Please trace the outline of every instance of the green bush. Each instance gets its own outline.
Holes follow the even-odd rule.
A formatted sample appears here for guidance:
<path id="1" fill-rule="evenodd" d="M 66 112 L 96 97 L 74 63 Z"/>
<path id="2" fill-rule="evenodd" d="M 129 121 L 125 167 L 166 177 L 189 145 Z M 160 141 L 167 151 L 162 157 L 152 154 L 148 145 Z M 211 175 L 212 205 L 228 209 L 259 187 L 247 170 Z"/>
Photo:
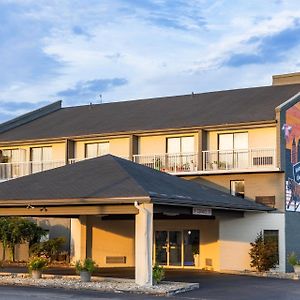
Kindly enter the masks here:
<path id="1" fill-rule="evenodd" d="M 251 247 L 249 254 L 251 259 L 251 267 L 255 267 L 258 272 L 263 272 L 268 271 L 272 268 L 276 267 L 276 266 L 278 262 L 277 245 L 274 241 L 270 240 L 264 240 L 262 232 L 260 232 L 257 236 L 257 237 L 253 243 L 250 243 Z"/>
<path id="2" fill-rule="evenodd" d="M 32 257 L 29 261 L 27 265 L 30 272 L 34 270 L 42 270 L 46 268 L 47 268 L 48 264 L 48 260 L 46 258 L 40 257 Z"/>
<path id="3" fill-rule="evenodd" d="M 91 274 L 93 273 L 96 268 L 96 263 L 90 258 L 86 258 L 85 260 L 81 261 L 80 260 L 76 261 L 75 266 L 75 268 L 78 274 L 79 273 L 82 271 L 87 271 Z"/>
<path id="4" fill-rule="evenodd" d="M 294 253 L 296 252 L 293 252 L 289 254 L 288 257 L 288 263 L 293 266 L 298 265 L 300 265 L 300 261 L 298 259 L 296 254 Z"/>
<path id="5" fill-rule="evenodd" d="M 156 264 L 153 268 L 153 283 L 155 284 L 159 284 L 165 277 L 165 270 L 160 266 Z"/>
<path id="6" fill-rule="evenodd" d="M 57 237 L 59 238 L 49 239 L 48 241 L 37 243 L 31 246 L 30 251 L 30 255 L 44 257 L 48 258 L 51 261 L 56 260 L 57 257 L 63 245 L 65 244 L 66 240 L 64 237 Z"/>

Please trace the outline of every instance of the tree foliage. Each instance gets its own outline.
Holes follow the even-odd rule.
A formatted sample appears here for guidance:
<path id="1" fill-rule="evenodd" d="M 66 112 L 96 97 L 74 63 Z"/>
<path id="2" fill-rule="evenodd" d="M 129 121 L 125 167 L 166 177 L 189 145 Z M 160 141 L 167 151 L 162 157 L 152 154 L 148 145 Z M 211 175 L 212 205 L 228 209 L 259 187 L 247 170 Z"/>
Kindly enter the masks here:
<path id="1" fill-rule="evenodd" d="M 276 242 L 271 240 L 272 239 L 264 239 L 263 234 L 264 233 L 260 232 L 253 243 L 250 243 L 251 247 L 249 254 L 251 259 L 251 267 L 253 267 L 259 272 L 264 272 L 268 271 L 272 268 L 276 267 L 278 260 L 277 246 Z"/>
<path id="2" fill-rule="evenodd" d="M 14 254 L 15 246 L 18 244 L 25 243 L 25 242 L 29 243 L 29 246 L 36 242 L 40 240 L 40 238 L 47 233 L 39 226 L 35 223 L 27 219 L 19 217 L 0 217 L 0 241 L 3 247 L 3 260 L 6 259 L 5 255 L 6 249 L 10 249 L 10 257 L 13 262 L 15 259 Z"/>
<path id="3" fill-rule="evenodd" d="M 47 241 L 36 243 L 31 246 L 30 250 L 30 254 L 35 256 L 44 257 L 45 257 L 51 261 L 55 260 L 56 259 L 58 254 L 62 247 L 66 242 L 66 239 L 63 237 L 59 237 L 57 238 L 51 239 Z"/>

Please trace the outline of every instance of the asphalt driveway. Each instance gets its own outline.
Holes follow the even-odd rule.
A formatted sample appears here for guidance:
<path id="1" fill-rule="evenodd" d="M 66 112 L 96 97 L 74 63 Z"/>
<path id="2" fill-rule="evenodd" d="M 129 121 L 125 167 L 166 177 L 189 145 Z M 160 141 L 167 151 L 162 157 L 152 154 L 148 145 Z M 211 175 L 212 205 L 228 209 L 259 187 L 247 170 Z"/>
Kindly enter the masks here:
<path id="1" fill-rule="evenodd" d="M 0 287 L 0 299 L 41 299 L 116 299 L 172 299 L 177 300 L 181 299 L 190 300 L 194 299 L 213 300 L 251 300 L 255 299 L 270 300 L 300 300 L 300 281 L 242 276 L 197 271 L 193 270 L 167 270 L 166 275 L 166 280 L 176 281 L 197 282 L 200 284 L 200 288 L 196 290 L 171 297 L 157 297 L 141 295 L 123 294 L 112 294 L 89 291 L 69 291 L 54 289 L 41 289 L 25 287 Z M 123 277 L 132 278 L 134 275 L 134 269 L 102 269 L 97 275 L 115 277 Z M 58 270 L 48 270 L 49 273 L 58 273 Z M 66 268 L 60 271 L 65 274 L 68 273 Z"/>

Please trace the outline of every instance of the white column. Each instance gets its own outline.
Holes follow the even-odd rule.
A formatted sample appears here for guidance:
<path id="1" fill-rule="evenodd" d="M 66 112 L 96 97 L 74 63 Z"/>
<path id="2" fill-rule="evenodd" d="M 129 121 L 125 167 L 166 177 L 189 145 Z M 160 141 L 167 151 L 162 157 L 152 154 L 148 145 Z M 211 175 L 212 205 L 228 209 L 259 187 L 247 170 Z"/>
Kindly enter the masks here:
<path id="1" fill-rule="evenodd" d="M 71 237 L 70 246 L 70 259 L 73 263 L 77 261 L 78 260 L 82 260 L 86 258 L 87 235 L 86 225 L 87 217 L 85 216 L 81 216 L 77 219 L 73 218 L 71 220 L 71 232 L 70 239 Z"/>
<path id="2" fill-rule="evenodd" d="M 136 203 L 135 205 L 139 211 L 135 218 L 135 281 L 137 284 L 142 286 L 147 285 L 152 285 L 152 260 L 153 238 L 153 204 L 147 203 L 139 205 Z"/>

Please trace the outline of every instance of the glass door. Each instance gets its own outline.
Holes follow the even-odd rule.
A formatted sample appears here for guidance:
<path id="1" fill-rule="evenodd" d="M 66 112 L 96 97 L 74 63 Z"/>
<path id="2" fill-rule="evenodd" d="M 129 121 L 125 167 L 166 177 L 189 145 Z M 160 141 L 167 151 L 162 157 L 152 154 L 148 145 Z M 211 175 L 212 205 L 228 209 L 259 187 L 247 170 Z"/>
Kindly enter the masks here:
<path id="1" fill-rule="evenodd" d="M 155 231 L 155 262 L 160 265 L 174 267 L 182 267 L 186 266 L 193 267 L 199 267 L 199 255 L 200 235 L 199 230 L 178 230 L 174 231 Z"/>
<path id="2" fill-rule="evenodd" d="M 156 264 L 157 263 L 160 265 L 167 265 L 168 259 L 168 232 L 166 231 L 156 231 L 155 234 L 155 251 L 156 257 L 155 255 L 156 260 Z"/>
<path id="3" fill-rule="evenodd" d="M 170 231 L 169 234 L 169 265 L 172 266 L 181 266 L 182 262 L 182 235 L 181 231 Z"/>
<path id="4" fill-rule="evenodd" d="M 199 234 L 199 230 L 184 230 L 183 232 L 184 246 L 184 266 L 194 266 L 198 267 L 199 265 L 199 247 L 200 241 Z"/>

